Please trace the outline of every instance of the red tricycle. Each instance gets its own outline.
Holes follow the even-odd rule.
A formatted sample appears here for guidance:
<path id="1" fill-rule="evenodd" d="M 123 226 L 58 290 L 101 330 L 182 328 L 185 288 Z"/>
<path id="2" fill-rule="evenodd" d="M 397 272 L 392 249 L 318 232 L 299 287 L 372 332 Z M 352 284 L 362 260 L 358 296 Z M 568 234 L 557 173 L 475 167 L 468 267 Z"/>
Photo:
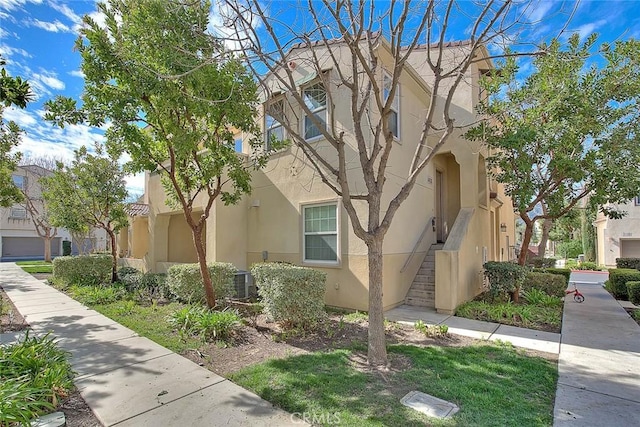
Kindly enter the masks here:
<path id="1" fill-rule="evenodd" d="M 572 290 L 566 290 L 565 293 L 566 295 L 570 294 L 574 294 L 573 298 L 575 299 L 573 300 L 579 303 L 582 303 L 585 299 L 584 295 L 580 293 L 576 286 L 576 283 L 572 283 L 574 289 Z"/>

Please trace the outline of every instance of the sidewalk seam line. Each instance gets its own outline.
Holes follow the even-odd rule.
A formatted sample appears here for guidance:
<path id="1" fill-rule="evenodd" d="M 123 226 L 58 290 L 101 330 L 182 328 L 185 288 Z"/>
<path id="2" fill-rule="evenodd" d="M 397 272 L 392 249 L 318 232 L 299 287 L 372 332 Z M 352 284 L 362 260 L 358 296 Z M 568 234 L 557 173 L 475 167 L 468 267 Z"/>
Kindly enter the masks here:
<path id="1" fill-rule="evenodd" d="M 109 427 L 118 425 L 125 422 L 133 419 L 139 416 L 155 410 L 161 407 L 165 406 L 201 391 L 209 388 L 221 383 L 229 380 L 223 377 L 219 377 L 222 379 L 205 387 L 199 388 L 199 389 L 176 398 L 144 411 L 121 420 L 109 425 Z"/>
<path id="2" fill-rule="evenodd" d="M 150 361 L 154 360 L 171 355 L 172 354 L 178 354 L 166 349 L 169 353 L 159 355 L 145 360 L 116 367 L 99 372 L 90 374 L 84 374 L 79 376 L 75 378 L 74 383 L 76 379 L 77 380 L 82 380 L 93 377 L 97 375 L 100 375 L 116 371 L 116 370 L 133 366 Z"/>
<path id="3" fill-rule="evenodd" d="M 581 387 L 578 387 L 573 385 L 560 382 L 558 382 L 558 385 L 561 385 L 575 389 L 585 391 L 592 393 L 601 395 L 618 399 L 634 403 L 636 403 L 640 404 L 640 401 L 630 399 L 610 394 L 597 391 Z"/>

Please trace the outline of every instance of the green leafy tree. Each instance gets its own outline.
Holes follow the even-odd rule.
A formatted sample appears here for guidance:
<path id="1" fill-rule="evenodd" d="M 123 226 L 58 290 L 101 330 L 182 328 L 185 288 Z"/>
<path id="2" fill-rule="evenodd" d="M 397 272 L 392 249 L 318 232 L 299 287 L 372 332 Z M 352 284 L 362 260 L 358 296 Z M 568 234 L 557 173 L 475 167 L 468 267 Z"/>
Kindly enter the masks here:
<path id="1" fill-rule="evenodd" d="M 596 261 L 596 242 L 595 229 L 593 223 L 596 220 L 598 209 L 597 205 L 595 205 L 589 200 L 581 211 L 580 221 L 581 221 L 582 252 L 585 256 L 585 261 L 592 262 Z"/>
<path id="2" fill-rule="evenodd" d="M 100 147 L 96 145 L 96 155 L 90 154 L 84 146 L 75 152 L 75 158 L 69 166 L 65 166 L 60 163 L 51 176 L 41 178 L 44 202 L 47 206 L 49 222 L 54 226 L 63 227 L 76 232 L 80 232 L 89 228 L 103 229 L 109 237 L 112 260 L 112 282 L 117 281 L 117 260 L 116 235 L 121 228 L 127 225 L 127 215 L 125 211 L 125 201 L 128 196 L 124 179 L 125 174 L 115 158 L 104 155 Z"/>
<path id="3" fill-rule="evenodd" d="M 598 206 L 626 201 L 635 196 L 640 185 L 640 145 L 638 139 L 640 112 L 637 107 L 640 97 L 640 42 L 635 40 L 619 41 L 612 45 L 605 44 L 598 50 L 602 60 L 590 62 L 597 35 L 592 35 L 582 44 L 576 34 L 570 39 L 565 49 L 557 39 L 542 47 L 543 54 L 533 58 L 534 72 L 521 83 L 516 79 L 518 68 L 513 60 L 506 60 L 502 72 L 482 83 L 492 95 L 479 109 L 490 118 L 466 133 L 470 139 L 484 140 L 494 153 L 488 160 L 496 172 L 496 179 L 504 184 L 516 211 L 525 224 L 525 229 L 519 263 L 524 264 L 536 221 L 548 219 L 555 220 L 566 215 L 588 195 Z M 541 213 L 529 215 L 541 202 L 547 208 Z M 606 211 L 611 216 L 616 212 Z"/>
<path id="4" fill-rule="evenodd" d="M 127 152 L 132 160 L 127 166 L 129 171 L 151 170 L 159 173 L 170 205 L 181 208 L 191 230 L 203 280 L 208 306 L 213 307 L 216 303 L 209 270 L 206 265 L 205 244 L 203 232 L 214 202 L 219 196 L 225 204 L 237 203 L 243 195 L 250 192 L 251 169 L 264 164 L 267 154 L 258 150 L 249 161 L 235 152 L 234 133 L 240 131 L 252 134 L 259 134 L 254 118 L 257 104 L 256 84 L 241 62 L 226 51 L 222 40 L 214 38 L 208 31 L 210 5 L 207 1 L 153 0 L 115 0 L 97 6 L 106 17 L 106 27 L 102 28 L 87 15 L 84 19 L 85 26 L 76 45 L 82 57 L 82 69 L 86 77 L 82 108 L 77 108 L 75 101 L 61 97 L 48 104 L 47 118 L 61 125 L 86 121 L 92 125 L 101 125 L 108 120 L 111 125 L 106 133 L 108 148 L 115 152 Z M 204 205 L 203 212 L 194 219 L 194 209 Z M 262 142 L 251 138 L 248 143 L 257 148 Z"/>
<path id="5" fill-rule="evenodd" d="M 22 131 L 16 123 L 12 121 L 6 122 L 2 117 L 4 108 L 13 105 L 20 108 L 25 108 L 28 102 L 33 99 L 33 94 L 28 83 L 18 76 L 14 77 L 10 76 L 4 67 L 5 62 L 0 56 L 0 177 L 0 206 L 8 207 L 22 199 L 22 195 L 19 189 L 13 184 L 12 175 L 15 170 L 20 159 L 20 153 L 10 153 L 18 145 Z"/>

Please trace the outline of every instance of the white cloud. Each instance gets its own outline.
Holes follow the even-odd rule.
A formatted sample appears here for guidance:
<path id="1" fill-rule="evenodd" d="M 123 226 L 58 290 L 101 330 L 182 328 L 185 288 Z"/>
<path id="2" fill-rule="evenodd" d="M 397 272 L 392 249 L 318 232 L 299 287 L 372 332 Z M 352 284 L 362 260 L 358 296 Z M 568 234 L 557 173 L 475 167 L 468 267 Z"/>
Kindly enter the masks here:
<path id="1" fill-rule="evenodd" d="M 594 22 L 585 24 L 580 26 L 573 31 L 574 33 L 578 33 L 581 40 L 585 39 L 587 37 L 597 29 L 608 22 L 605 19 Z"/>
<path id="2" fill-rule="evenodd" d="M 75 13 L 67 4 L 61 3 L 62 4 L 54 3 L 48 4 L 55 10 L 61 13 L 76 25 L 80 25 L 82 21 L 82 17 Z"/>
<path id="3" fill-rule="evenodd" d="M 3 110 L 3 118 L 7 120 L 16 122 L 21 128 L 23 128 L 34 125 L 38 122 L 38 118 L 34 114 L 22 109 L 19 109 L 14 107 L 10 107 Z"/>
<path id="4" fill-rule="evenodd" d="M 137 173 L 139 174 L 125 176 L 125 180 L 127 185 L 127 189 L 130 195 L 139 195 L 144 193 L 145 175 L 144 173 Z"/>
<path id="5" fill-rule="evenodd" d="M 85 74 L 80 70 L 72 70 L 74 71 L 70 71 L 68 74 L 72 76 L 81 78 L 85 78 Z"/>
<path id="6" fill-rule="evenodd" d="M 32 72 L 28 70 L 29 72 L 25 74 L 28 81 L 37 99 L 39 99 L 44 96 L 52 94 L 51 89 L 58 91 L 64 90 L 66 86 L 65 83 L 58 78 L 56 73 L 41 70 L 41 72 Z"/>
<path id="7" fill-rule="evenodd" d="M 529 22 L 536 23 L 541 21 L 545 18 L 548 13 L 552 8 L 554 4 L 552 1 L 542 1 L 538 2 L 535 2 L 528 5 L 529 11 L 528 16 Z"/>
<path id="8" fill-rule="evenodd" d="M 34 19 L 26 22 L 26 25 L 29 26 L 39 28 L 49 32 L 72 32 L 73 29 L 57 20 L 53 22 L 48 22 Z"/>
<path id="9" fill-rule="evenodd" d="M 0 54 L 3 58 L 7 59 L 12 56 L 16 54 L 23 56 L 27 58 L 31 58 L 33 56 L 26 51 L 26 50 L 9 46 L 5 44 L 0 44 Z"/>
<path id="10" fill-rule="evenodd" d="M 231 22 L 237 14 L 226 2 L 227 0 L 213 0 L 209 15 L 209 22 L 206 28 L 210 34 L 223 40 L 227 49 L 234 50 L 240 50 L 242 42 L 238 38 Z M 262 22 L 256 14 L 249 9 L 245 9 L 242 14 L 244 18 L 250 21 L 253 28 L 258 28 L 262 27 Z M 249 33 L 244 34 L 241 32 L 240 37 L 251 37 Z"/>
<path id="11" fill-rule="evenodd" d="M 42 3 L 42 0 L 0 0 L 0 9 L 8 11 L 12 11 L 16 9 L 21 8 L 27 3 L 31 3 L 38 4 Z"/>

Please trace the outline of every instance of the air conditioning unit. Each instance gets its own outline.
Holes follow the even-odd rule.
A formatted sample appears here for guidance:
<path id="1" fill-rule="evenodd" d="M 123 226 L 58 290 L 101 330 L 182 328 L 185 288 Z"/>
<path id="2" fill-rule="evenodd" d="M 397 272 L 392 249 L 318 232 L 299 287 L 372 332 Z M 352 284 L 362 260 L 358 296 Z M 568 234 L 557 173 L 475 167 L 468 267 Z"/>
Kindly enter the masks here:
<path id="1" fill-rule="evenodd" d="M 234 279 L 235 297 L 240 299 L 244 299 L 252 297 L 253 283 L 251 273 L 247 271 L 238 271 L 235 275 Z"/>

